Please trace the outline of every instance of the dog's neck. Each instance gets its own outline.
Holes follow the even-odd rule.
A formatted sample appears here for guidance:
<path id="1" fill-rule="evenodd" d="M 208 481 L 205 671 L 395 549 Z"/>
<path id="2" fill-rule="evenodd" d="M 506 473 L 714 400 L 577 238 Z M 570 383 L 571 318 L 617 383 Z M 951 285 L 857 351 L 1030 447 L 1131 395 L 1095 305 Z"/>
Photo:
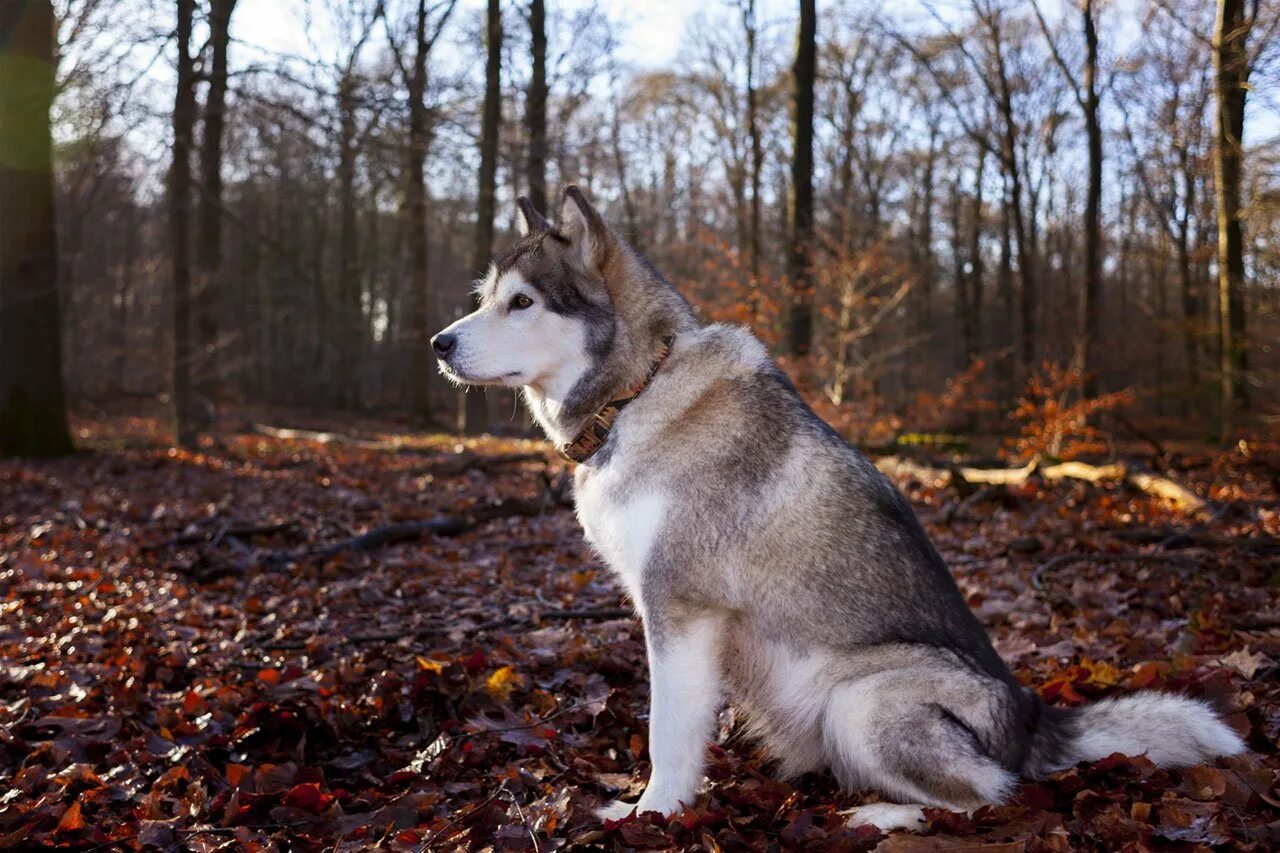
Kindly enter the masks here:
<path id="1" fill-rule="evenodd" d="M 619 360 L 599 367 L 580 364 L 568 366 L 542 381 L 525 387 L 524 392 L 533 416 L 553 443 L 560 447 L 568 444 L 583 431 L 601 409 L 646 381 L 664 344 L 659 340 L 646 349 L 650 355 L 629 358 L 625 364 Z"/>

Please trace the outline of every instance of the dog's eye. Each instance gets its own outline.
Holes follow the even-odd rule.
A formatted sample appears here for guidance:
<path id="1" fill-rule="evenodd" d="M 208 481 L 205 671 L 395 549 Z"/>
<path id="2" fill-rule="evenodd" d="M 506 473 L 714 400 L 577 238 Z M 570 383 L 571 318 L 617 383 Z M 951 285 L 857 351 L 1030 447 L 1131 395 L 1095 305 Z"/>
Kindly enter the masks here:
<path id="1" fill-rule="evenodd" d="M 510 300 L 509 307 L 510 310 L 523 310 L 531 307 L 534 303 L 531 298 L 524 294 L 517 294 Z"/>

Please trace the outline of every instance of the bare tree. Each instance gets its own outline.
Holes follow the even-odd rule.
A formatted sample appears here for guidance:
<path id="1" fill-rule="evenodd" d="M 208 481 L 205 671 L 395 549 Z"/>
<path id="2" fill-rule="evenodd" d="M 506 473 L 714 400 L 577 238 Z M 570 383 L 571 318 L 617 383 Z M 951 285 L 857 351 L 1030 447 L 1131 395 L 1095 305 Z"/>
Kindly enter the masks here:
<path id="1" fill-rule="evenodd" d="M 6 74 L 0 90 L 0 190 L 0 455 L 53 456 L 69 453 L 72 449 L 64 408 L 61 357 L 61 312 L 58 288 L 58 253 L 55 217 L 50 114 L 55 91 L 54 12 L 49 0 L 0 6 L 0 64 L 24 62 L 29 74 Z"/>
<path id="2" fill-rule="evenodd" d="M 754 322 L 759 310 L 759 295 L 761 268 L 761 177 L 763 166 L 763 144 L 760 123 L 759 85 L 757 80 L 759 24 L 757 19 L 756 0 L 739 0 L 746 41 L 746 93 L 747 127 L 750 144 L 750 193 L 749 260 L 751 296 L 750 316 Z"/>
<path id="3" fill-rule="evenodd" d="M 471 267 L 475 274 L 481 274 L 490 261 L 493 246 L 499 125 L 501 121 L 501 57 L 503 30 L 500 0 L 488 0 L 486 19 L 486 42 L 487 58 L 480 142 L 481 159 L 478 190 L 478 210 Z M 482 393 L 466 395 L 465 418 L 465 430 L 473 435 L 488 429 L 487 401 Z"/>
<path id="4" fill-rule="evenodd" d="M 195 119 L 195 59 L 191 51 L 191 40 L 196 0 L 177 0 L 177 78 L 175 102 L 172 119 L 173 151 L 169 180 L 169 216 L 172 274 L 173 345 L 172 364 L 172 414 L 176 443 L 183 448 L 195 448 L 198 440 L 198 420 L 195 410 L 192 383 L 193 351 L 192 340 L 191 257 L 190 215 L 192 179 L 191 158 Z"/>
<path id="5" fill-rule="evenodd" d="M 1180 12 L 1153 17 L 1129 76 L 1133 82 L 1123 98 L 1116 98 L 1123 119 L 1122 132 L 1129 149 L 1139 198 L 1150 208 L 1152 218 L 1174 245 L 1182 312 L 1181 333 L 1188 390 L 1183 402 L 1186 412 L 1197 406 L 1208 336 L 1217 336 L 1217 328 L 1208 329 L 1205 293 L 1206 283 L 1194 260 L 1200 253 L 1198 228 L 1208 176 L 1205 170 L 1210 142 L 1206 121 L 1211 113 L 1212 85 L 1208 37 L 1190 37 L 1180 29 L 1186 25 Z M 1123 239 L 1130 248 L 1139 234 L 1127 226 Z M 1130 216 L 1137 216 L 1137 209 L 1130 205 Z"/>
<path id="6" fill-rule="evenodd" d="M 222 260 L 222 223 L 223 189 L 222 167 L 231 19 L 237 0 L 211 0 L 209 19 L 211 55 L 208 68 L 208 89 L 203 116 L 203 133 L 200 150 L 200 190 L 197 212 L 195 266 L 197 273 L 195 302 L 200 355 L 196 361 L 197 393 L 202 410 L 209 415 L 202 427 L 213 427 L 219 391 L 218 322 L 219 297 L 224 292 L 220 272 Z"/>
<path id="7" fill-rule="evenodd" d="M 813 308 L 811 254 L 813 246 L 814 93 L 816 70 L 816 0 L 800 0 L 796 52 L 792 73 L 793 95 L 793 112 L 790 222 L 788 254 L 788 275 L 792 291 L 788 325 L 788 349 L 793 355 L 807 355 L 812 343 L 813 329 Z"/>
<path id="8" fill-rule="evenodd" d="M 1234 435 L 1238 408 L 1248 409 L 1246 374 L 1248 364 L 1244 294 L 1244 244 L 1241 217 L 1241 182 L 1246 96 L 1250 69 L 1246 49 L 1248 37 L 1259 8 L 1259 0 L 1219 0 L 1213 40 L 1213 54 L 1216 79 L 1215 143 L 1213 156 L 1218 227 L 1218 298 L 1220 322 L 1221 374 L 1220 433 L 1223 441 L 1230 441 Z"/>
<path id="9" fill-rule="evenodd" d="M 430 236 L 428 230 L 428 202 L 425 176 L 426 162 L 435 132 L 435 112 L 427 103 L 429 59 L 456 5 L 456 0 L 443 0 L 433 4 L 423 0 L 417 0 L 412 20 L 413 48 L 412 68 L 406 67 L 403 50 L 388 22 L 388 36 L 397 65 L 406 84 L 408 99 L 408 134 L 405 158 L 405 187 L 403 201 L 403 220 L 406 229 L 409 271 L 405 301 L 409 328 L 407 332 L 410 359 L 411 409 L 416 419 L 423 424 L 432 421 L 430 384 L 434 376 L 433 357 L 430 349 L 429 290 Z"/>
<path id="10" fill-rule="evenodd" d="M 530 0 L 528 18 L 530 33 L 531 75 L 526 98 L 526 129 L 528 136 L 527 174 L 528 196 L 535 209 L 544 214 L 547 210 L 547 103 L 548 99 L 546 13 L 544 0 Z"/>
<path id="11" fill-rule="evenodd" d="M 1079 334 L 1080 368 L 1085 374 L 1083 394 L 1090 397 L 1097 395 L 1096 354 L 1101 314 L 1099 302 L 1102 291 L 1103 263 L 1101 211 L 1103 172 L 1103 147 L 1098 80 L 1098 36 L 1094 0 L 1077 0 L 1084 45 L 1083 71 L 1079 81 L 1069 66 L 1037 3 L 1033 0 L 1032 7 L 1051 54 L 1068 85 L 1084 117 L 1088 154 L 1088 185 L 1084 218 L 1084 251 L 1085 271 L 1079 316 Z"/>

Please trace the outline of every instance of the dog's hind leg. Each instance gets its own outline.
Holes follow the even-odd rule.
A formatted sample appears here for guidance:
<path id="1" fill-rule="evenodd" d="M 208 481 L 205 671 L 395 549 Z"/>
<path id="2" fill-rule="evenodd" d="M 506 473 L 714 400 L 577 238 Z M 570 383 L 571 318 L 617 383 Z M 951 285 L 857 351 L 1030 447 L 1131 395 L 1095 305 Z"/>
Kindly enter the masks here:
<path id="1" fill-rule="evenodd" d="M 1016 776 L 988 754 L 978 733 L 986 724 L 997 725 L 999 715 L 990 713 L 996 698 L 982 692 L 987 684 L 996 692 L 1003 686 L 961 674 L 949 685 L 945 674 L 907 670 L 883 672 L 842 684 L 833 691 L 824 721 L 824 740 L 833 772 L 848 790 L 875 789 L 897 803 L 877 803 L 852 810 L 851 825 L 872 824 L 884 829 L 920 828 L 925 805 L 963 811 L 1002 801 L 1016 784 Z"/>
<path id="2" fill-rule="evenodd" d="M 724 616 L 710 612 L 677 619 L 650 611 L 646 613 L 646 632 L 651 682 L 649 748 L 653 768 L 648 786 L 637 804 L 614 802 L 597 812 L 601 818 L 619 820 L 634 811 L 640 814 L 653 810 L 667 815 L 680 811 L 683 805 L 692 805 L 703 779 L 707 742 L 712 735 L 722 696 L 722 664 L 720 658 L 724 637 Z"/>

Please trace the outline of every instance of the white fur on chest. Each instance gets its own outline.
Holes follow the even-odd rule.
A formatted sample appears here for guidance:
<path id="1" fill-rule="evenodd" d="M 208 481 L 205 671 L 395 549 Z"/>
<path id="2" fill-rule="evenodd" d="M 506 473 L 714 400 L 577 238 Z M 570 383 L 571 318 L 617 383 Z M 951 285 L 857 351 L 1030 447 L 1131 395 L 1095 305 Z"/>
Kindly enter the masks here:
<path id="1" fill-rule="evenodd" d="M 588 541 L 623 582 L 637 608 L 642 608 L 640 592 L 641 582 L 663 522 L 667 502 L 663 495 L 651 489 L 636 492 L 621 486 L 618 475 L 607 473 L 594 473 L 579 481 L 575 496 L 576 511 Z"/>

